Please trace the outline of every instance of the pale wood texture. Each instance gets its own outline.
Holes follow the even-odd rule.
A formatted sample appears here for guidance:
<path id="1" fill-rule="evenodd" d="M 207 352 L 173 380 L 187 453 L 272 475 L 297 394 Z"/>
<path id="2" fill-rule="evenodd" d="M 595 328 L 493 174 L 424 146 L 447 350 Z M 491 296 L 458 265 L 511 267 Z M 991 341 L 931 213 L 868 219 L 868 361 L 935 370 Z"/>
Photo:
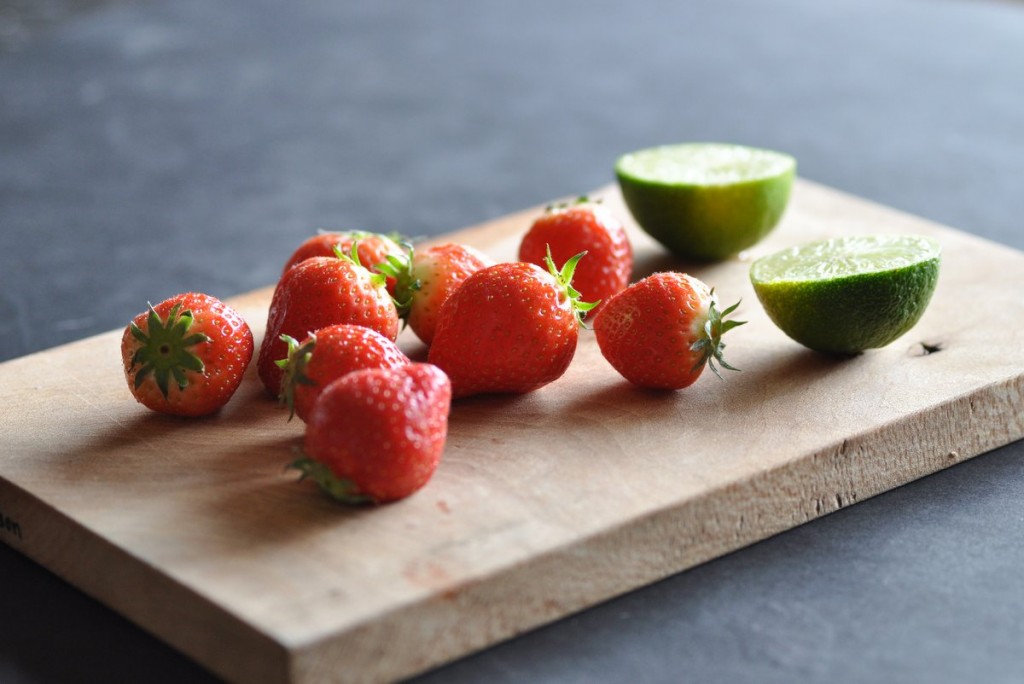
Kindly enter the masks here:
<path id="1" fill-rule="evenodd" d="M 678 265 L 631 225 L 639 277 L 658 269 L 688 269 L 717 288 L 725 304 L 743 298 L 739 315 L 750 323 L 729 333 L 730 361 L 743 370 L 720 381 L 709 373 L 688 390 L 660 395 L 631 388 L 602 360 L 591 332 L 584 332 L 577 355 L 565 378 L 528 396 L 476 398 L 455 403 L 444 462 L 427 488 L 405 501 L 376 509 L 346 509 L 284 471 L 303 430 L 264 395 L 252 369 L 234 400 L 215 418 L 187 421 L 152 414 L 131 400 L 120 371 L 117 331 L 0 365 L 0 401 L 5 406 L 0 461 L 0 537 L 228 679 L 249 682 L 378 681 L 411 674 L 766 537 L 1024 436 L 1024 340 L 1022 291 L 1024 254 L 801 180 L 783 222 L 763 244 L 740 258 L 715 266 Z M 807 351 L 778 332 L 762 313 L 746 277 L 750 259 L 789 244 L 841 233 L 912 232 L 936 236 L 945 248 L 939 288 L 925 316 L 913 330 L 888 348 L 837 361 Z M 511 259 L 536 208 L 449 236 L 481 247 L 496 258 Z M 271 290 L 266 289 L 234 300 L 260 337 Z M 626 219 L 616 189 L 600 193 Z M 407 336 L 402 343 L 411 354 L 423 354 L 422 346 Z M 925 354 L 921 342 L 942 345 L 939 353 Z"/>

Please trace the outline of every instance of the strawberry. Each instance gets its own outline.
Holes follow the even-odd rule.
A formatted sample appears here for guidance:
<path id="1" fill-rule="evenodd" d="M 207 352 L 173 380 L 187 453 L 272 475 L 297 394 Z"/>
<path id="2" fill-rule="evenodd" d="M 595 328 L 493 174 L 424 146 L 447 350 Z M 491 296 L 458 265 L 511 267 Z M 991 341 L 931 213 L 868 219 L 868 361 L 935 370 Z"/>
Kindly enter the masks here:
<path id="1" fill-rule="evenodd" d="M 304 456 L 291 465 L 333 497 L 347 503 L 382 503 L 404 498 L 421 488 L 432 476 L 442 456 L 446 439 L 452 387 L 444 372 L 431 364 L 414 363 L 393 368 L 358 370 L 328 384 L 314 405 L 307 424 L 303 446 Z"/>
<path id="2" fill-rule="evenodd" d="M 455 243 L 446 243 L 419 249 L 409 249 L 407 254 L 401 257 L 388 257 L 388 263 L 380 265 L 380 271 L 396 279 L 394 294 L 401 315 L 409 326 L 427 346 L 433 341 L 439 313 L 443 305 L 454 291 L 472 274 L 495 263 L 492 259 L 472 247 Z"/>
<path id="3" fill-rule="evenodd" d="M 575 353 L 581 316 L 594 305 L 580 301 L 580 295 L 571 285 L 574 270 L 583 254 L 578 254 L 566 262 L 560 272 L 549 257 L 546 271 L 535 265 L 521 262 L 497 264 L 474 273 L 451 296 L 442 308 L 428 359 L 446 372 L 452 380 L 454 397 L 493 392 L 523 393 L 537 389 L 557 379 L 564 373 Z"/>
<path id="4" fill-rule="evenodd" d="M 608 301 L 594 319 L 593 327 L 602 354 L 617 371 L 632 383 L 643 387 L 659 389 L 681 389 L 695 382 L 707 364 L 720 377 L 715 360 L 725 369 L 736 370 L 724 360 L 722 355 L 725 345 L 721 340 L 723 333 L 745 322 L 724 319 L 737 308 L 738 303 L 719 312 L 714 291 L 697 278 L 683 273 L 666 272 L 655 274 L 630 286 Z"/>
<path id="5" fill-rule="evenodd" d="M 584 300 L 599 303 L 589 317 L 596 315 L 601 303 L 626 287 L 629 282 L 633 263 L 632 249 L 623 225 L 605 205 L 584 196 L 572 204 L 550 205 L 541 217 L 537 218 L 522 239 L 519 250 L 519 260 L 543 266 L 548 249 L 556 263 L 562 263 L 578 253 L 587 251 L 587 258 L 579 263 L 572 283 Z"/>
<path id="6" fill-rule="evenodd" d="M 154 411 L 183 416 L 199 416 L 215 412 L 227 402 L 237 389 L 253 354 L 253 336 L 245 320 L 232 308 L 214 297 L 199 293 L 187 293 L 174 296 L 137 315 L 123 332 L 121 351 L 126 380 L 136 400 Z"/>
<path id="7" fill-rule="evenodd" d="M 284 371 L 282 398 L 293 414 L 306 421 L 316 399 L 329 383 L 353 371 L 369 368 L 392 368 L 407 364 L 409 360 L 393 341 L 366 327 L 346 324 L 328 326 L 309 334 L 301 343 L 291 336 L 283 335 L 287 348 L 287 358 L 278 361 L 277 365 Z"/>
<path id="8" fill-rule="evenodd" d="M 376 266 L 386 262 L 389 255 L 401 256 L 404 252 L 397 242 L 390 237 L 382 234 L 358 231 L 345 231 L 343 232 L 322 232 L 305 240 L 295 251 L 286 263 L 282 271 L 282 275 L 295 265 L 309 258 L 317 256 L 335 256 L 336 247 L 346 254 L 350 253 L 354 244 L 356 244 L 360 262 L 365 265 L 372 271 L 377 272 Z M 387 284 L 389 292 L 393 293 L 394 279 L 389 278 Z"/>
<path id="9" fill-rule="evenodd" d="M 339 251 L 337 257 L 313 257 L 302 262 L 286 272 L 279 282 L 272 296 L 265 336 L 262 343 L 257 364 L 259 376 L 270 393 L 277 398 L 281 395 L 283 370 L 275 362 L 287 357 L 288 347 L 281 335 L 303 339 L 308 333 L 330 325 L 348 323 L 371 328 L 392 341 L 396 339 L 399 331 L 399 318 L 393 301 L 385 288 L 384 275 L 374 274 L 359 264 L 357 254 L 348 257 Z"/>

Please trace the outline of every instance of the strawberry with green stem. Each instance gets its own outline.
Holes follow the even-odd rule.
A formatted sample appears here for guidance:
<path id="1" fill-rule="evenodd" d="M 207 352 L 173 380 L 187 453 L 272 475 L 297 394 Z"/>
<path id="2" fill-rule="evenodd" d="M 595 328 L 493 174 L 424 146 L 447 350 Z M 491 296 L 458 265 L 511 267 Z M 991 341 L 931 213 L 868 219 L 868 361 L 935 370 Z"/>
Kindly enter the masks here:
<path id="1" fill-rule="evenodd" d="M 395 237 L 378 233 L 362 231 L 323 231 L 309 238 L 299 245 L 285 264 L 281 276 L 294 266 L 309 258 L 321 256 L 336 256 L 336 249 L 346 254 L 351 253 L 353 246 L 356 245 L 360 263 L 366 266 L 372 271 L 377 272 L 377 265 L 387 262 L 389 256 L 401 256 L 404 251 Z M 394 280 L 389 277 L 387 283 L 389 292 L 394 293 Z"/>
<path id="2" fill-rule="evenodd" d="M 695 277 L 677 272 L 656 273 L 630 286 L 608 301 L 594 319 L 593 327 L 602 355 L 625 378 L 636 385 L 648 388 L 672 390 L 684 388 L 696 381 L 706 366 L 721 378 L 716 362 L 724 369 L 736 370 L 724 360 L 722 335 L 746 322 L 726 319 L 738 307 L 738 303 L 719 311 L 714 290 Z"/>
<path id="3" fill-rule="evenodd" d="M 130 390 L 138 401 L 152 410 L 180 416 L 198 416 L 213 413 L 223 406 L 237 390 L 253 354 L 253 336 L 245 320 L 231 307 L 216 298 L 200 293 L 184 293 L 170 298 L 136 316 L 124 331 L 121 344 L 123 367 Z"/>
<path id="4" fill-rule="evenodd" d="M 549 255 L 546 259 L 547 270 L 525 262 L 500 263 L 474 273 L 452 294 L 441 310 L 428 360 L 443 369 L 450 377 L 455 398 L 484 393 L 521 393 L 533 391 L 561 377 L 574 356 L 583 315 L 594 307 L 593 303 L 581 301 L 579 292 L 572 286 L 573 274 L 584 253 L 573 256 L 559 270 Z"/>
<path id="5" fill-rule="evenodd" d="M 332 325 L 345 323 L 367 327 L 394 341 L 399 333 L 399 319 L 395 305 L 385 286 L 385 276 L 371 272 L 360 264 L 356 245 L 348 255 L 337 249 L 335 257 L 312 257 L 288 270 L 279 282 L 272 297 L 266 330 L 257 363 L 257 370 L 264 385 L 274 398 L 281 395 L 283 372 L 276 362 L 287 357 L 288 347 L 281 335 L 302 339 L 310 332 Z"/>
<path id="6" fill-rule="evenodd" d="M 372 368 L 394 368 L 411 363 L 395 342 L 366 327 L 348 324 L 326 326 L 310 334 L 301 342 L 288 335 L 281 336 L 288 349 L 287 357 L 276 362 L 284 373 L 281 400 L 289 408 L 291 415 L 296 415 L 306 422 L 315 402 L 324 388 L 335 380 L 357 370 Z"/>
<path id="7" fill-rule="evenodd" d="M 440 461 L 446 444 L 452 387 L 444 372 L 430 364 L 414 363 L 392 368 L 365 369 L 352 372 L 329 384 L 314 404 L 306 426 L 302 456 L 290 465 L 336 500 L 352 504 L 392 502 L 410 495 L 428 483 Z"/>
<path id="8" fill-rule="evenodd" d="M 519 260 L 543 266 L 548 252 L 556 262 L 561 263 L 580 252 L 587 251 L 587 258 L 578 265 L 572 283 L 585 300 L 599 303 L 590 316 L 596 315 L 601 303 L 627 286 L 632 272 L 633 258 L 632 248 L 622 222 L 600 201 L 582 195 L 575 202 L 550 205 L 545 210 L 544 214 L 536 219 L 522 239 L 519 250 Z"/>
<path id="9" fill-rule="evenodd" d="M 432 343 L 441 309 L 449 297 L 472 274 L 495 263 L 493 259 L 472 247 L 456 243 L 445 243 L 421 248 L 407 247 L 406 254 L 399 256 L 388 255 L 386 263 L 379 265 L 378 270 L 397 282 L 393 292 L 400 315 L 417 336 L 428 346 Z"/>

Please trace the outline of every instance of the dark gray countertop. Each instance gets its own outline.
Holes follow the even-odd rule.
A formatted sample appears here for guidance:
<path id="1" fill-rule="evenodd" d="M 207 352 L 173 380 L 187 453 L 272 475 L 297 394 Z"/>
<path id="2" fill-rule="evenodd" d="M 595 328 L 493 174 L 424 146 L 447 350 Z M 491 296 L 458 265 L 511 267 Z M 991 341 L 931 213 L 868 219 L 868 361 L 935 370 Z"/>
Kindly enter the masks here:
<path id="1" fill-rule="evenodd" d="M 979 1 L 687 2 L 357 2 L 228 0 L 0 2 L 0 359 L 8 359 L 123 325 L 149 301 L 192 288 L 225 297 L 270 284 L 291 247 L 319 226 L 437 234 L 605 184 L 617 155 L 641 146 L 688 140 L 723 140 L 780 149 L 798 157 L 802 176 L 1019 248 L 1024 248 L 1024 3 Z M 673 682 L 682 681 L 777 682 L 1021 682 L 1024 676 L 1024 445 L 1019 442 L 432 672 L 422 682 Z M 0 682 L 112 681 L 203 681 L 213 678 L 177 653 L 5 546 L 0 546 Z"/>

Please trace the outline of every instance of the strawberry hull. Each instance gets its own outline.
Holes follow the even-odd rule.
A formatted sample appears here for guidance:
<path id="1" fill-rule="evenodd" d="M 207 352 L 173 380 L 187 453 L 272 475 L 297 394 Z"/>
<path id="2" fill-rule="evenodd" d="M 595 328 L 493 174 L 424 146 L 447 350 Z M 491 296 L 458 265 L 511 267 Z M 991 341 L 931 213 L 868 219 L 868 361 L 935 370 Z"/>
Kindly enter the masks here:
<path id="1" fill-rule="evenodd" d="M 232 307 L 209 295 L 192 292 L 177 295 L 138 315 L 123 332 L 121 349 L 125 378 L 136 400 L 154 411 L 188 417 L 196 417 L 214 413 L 226 404 L 236 392 L 253 355 L 254 341 L 249 325 Z"/>

